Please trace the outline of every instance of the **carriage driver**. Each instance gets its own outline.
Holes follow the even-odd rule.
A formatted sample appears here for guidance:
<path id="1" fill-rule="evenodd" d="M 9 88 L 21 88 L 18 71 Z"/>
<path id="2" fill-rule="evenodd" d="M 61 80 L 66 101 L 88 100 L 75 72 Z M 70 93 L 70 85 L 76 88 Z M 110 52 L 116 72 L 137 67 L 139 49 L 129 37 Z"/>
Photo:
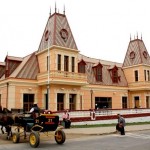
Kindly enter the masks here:
<path id="1" fill-rule="evenodd" d="M 33 118 L 35 118 L 39 116 L 40 114 L 40 110 L 37 104 L 37 102 L 34 102 L 33 106 L 30 110 L 30 114 L 31 112 L 33 114 Z"/>

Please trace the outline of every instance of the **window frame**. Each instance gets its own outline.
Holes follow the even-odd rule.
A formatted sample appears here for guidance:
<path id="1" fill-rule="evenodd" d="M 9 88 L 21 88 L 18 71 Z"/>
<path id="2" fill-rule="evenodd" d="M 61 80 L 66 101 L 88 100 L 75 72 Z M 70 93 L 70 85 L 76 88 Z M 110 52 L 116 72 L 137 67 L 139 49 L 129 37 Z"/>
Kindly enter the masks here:
<path id="1" fill-rule="evenodd" d="M 72 67 L 71 65 L 72 69 L 72 70 L 70 71 L 75 72 L 75 57 L 71 57 L 71 61 Z"/>
<path id="2" fill-rule="evenodd" d="M 139 81 L 138 78 L 139 80 L 138 70 L 135 70 L 134 72 L 135 82 Z"/>
<path id="3" fill-rule="evenodd" d="M 68 72 L 69 70 L 69 56 L 65 55 L 64 58 L 64 71 Z"/>
<path id="4" fill-rule="evenodd" d="M 113 83 L 118 83 L 118 69 L 116 67 L 112 69 L 112 79 Z"/>
<path id="5" fill-rule="evenodd" d="M 85 68 L 86 64 L 84 60 L 81 60 L 78 64 L 78 73 L 85 73 Z"/>
<path id="6" fill-rule="evenodd" d="M 60 71 L 61 71 L 61 55 L 59 53 L 57 56 L 57 70 Z"/>

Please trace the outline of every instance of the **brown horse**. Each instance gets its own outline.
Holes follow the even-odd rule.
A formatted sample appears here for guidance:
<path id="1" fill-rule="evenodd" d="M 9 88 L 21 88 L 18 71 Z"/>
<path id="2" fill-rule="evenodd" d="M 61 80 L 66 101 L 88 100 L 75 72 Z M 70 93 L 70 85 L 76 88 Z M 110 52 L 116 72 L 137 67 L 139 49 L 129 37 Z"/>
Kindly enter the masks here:
<path id="1" fill-rule="evenodd" d="M 4 110 L 0 110 L 0 122 L 2 134 L 4 134 L 4 132 L 3 128 L 5 127 L 7 134 L 7 139 L 10 139 L 11 135 L 12 137 L 12 132 L 11 127 L 14 123 L 14 122 L 11 111 L 10 111 L 6 108 L 2 109 Z"/>

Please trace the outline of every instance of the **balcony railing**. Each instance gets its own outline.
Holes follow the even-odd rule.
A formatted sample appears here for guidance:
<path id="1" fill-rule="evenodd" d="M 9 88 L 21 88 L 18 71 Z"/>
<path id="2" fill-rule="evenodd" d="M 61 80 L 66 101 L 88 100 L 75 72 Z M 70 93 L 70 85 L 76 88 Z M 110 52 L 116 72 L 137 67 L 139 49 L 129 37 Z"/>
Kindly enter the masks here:
<path id="1" fill-rule="evenodd" d="M 87 83 L 87 75 L 83 73 L 68 72 L 64 71 L 50 70 L 50 81 L 54 81 L 53 82 L 60 80 L 59 81 L 63 80 L 61 81 L 70 80 L 73 82 L 78 82 L 78 81 L 83 83 Z M 43 72 L 45 73 L 39 73 L 37 78 L 39 82 L 46 82 L 48 77 L 48 72 Z"/>

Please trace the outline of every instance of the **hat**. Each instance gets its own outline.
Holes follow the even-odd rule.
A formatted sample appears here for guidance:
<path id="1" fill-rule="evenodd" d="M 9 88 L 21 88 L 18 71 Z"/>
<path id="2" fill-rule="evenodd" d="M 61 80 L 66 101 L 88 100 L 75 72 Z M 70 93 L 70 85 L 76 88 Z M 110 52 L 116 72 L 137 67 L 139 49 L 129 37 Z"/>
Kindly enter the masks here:
<path id="1" fill-rule="evenodd" d="M 37 104 L 37 102 L 34 102 L 34 104 Z"/>

